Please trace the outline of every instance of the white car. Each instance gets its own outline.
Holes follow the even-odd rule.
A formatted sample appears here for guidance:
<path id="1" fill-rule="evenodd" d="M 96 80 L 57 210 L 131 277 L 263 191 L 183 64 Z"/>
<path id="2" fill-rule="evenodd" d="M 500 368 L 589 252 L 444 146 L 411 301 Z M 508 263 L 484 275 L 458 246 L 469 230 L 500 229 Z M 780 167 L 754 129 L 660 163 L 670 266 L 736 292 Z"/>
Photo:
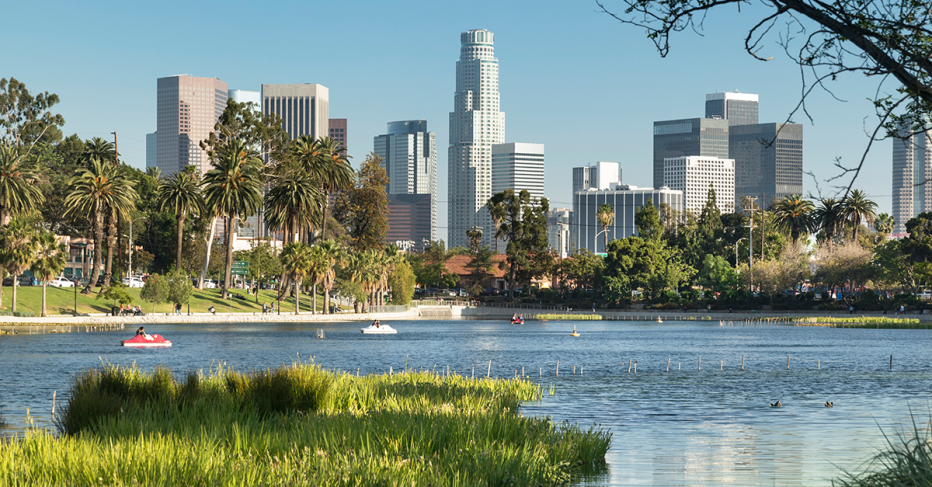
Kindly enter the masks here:
<path id="1" fill-rule="evenodd" d="M 216 282 L 208 279 L 204 281 L 204 288 L 207 289 L 216 289 L 218 286 Z"/>
<path id="2" fill-rule="evenodd" d="M 131 288 L 142 288 L 144 285 L 144 281 L 136 276 L 131 278 L 124 278 L 121 282 L 122 284 Z"/>
<path id="3" fill-rule="evenodd" d="M 55 279 L 50 281 L 49 281 L 48 285 L 54 287 L 74 287 L 75 283 L 63 277 L 59 277 Z"/>

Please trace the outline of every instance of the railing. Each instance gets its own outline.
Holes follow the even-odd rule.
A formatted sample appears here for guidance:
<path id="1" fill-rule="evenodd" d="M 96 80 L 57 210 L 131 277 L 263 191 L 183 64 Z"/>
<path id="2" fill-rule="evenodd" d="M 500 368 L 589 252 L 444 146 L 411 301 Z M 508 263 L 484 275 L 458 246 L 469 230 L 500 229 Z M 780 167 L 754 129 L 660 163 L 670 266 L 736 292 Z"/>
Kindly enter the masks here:
<path id="1" fill-rule="evenodd" d="M 407 311 L 407 307 L 403 305 L 385 305 L 381 306 L 368 306 L 367 311 L 369 313 L 402 313 Z"/>

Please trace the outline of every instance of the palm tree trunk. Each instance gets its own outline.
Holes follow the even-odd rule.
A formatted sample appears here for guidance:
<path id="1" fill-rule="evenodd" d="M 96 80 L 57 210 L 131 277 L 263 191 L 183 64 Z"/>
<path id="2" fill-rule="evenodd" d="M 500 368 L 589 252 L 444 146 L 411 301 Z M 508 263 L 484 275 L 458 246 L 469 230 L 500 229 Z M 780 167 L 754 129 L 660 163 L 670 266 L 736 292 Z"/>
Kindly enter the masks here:
<path id="1" fill-rule="evenodd" d="M 19 274 L 13 275 L 12 298 L 11 311 L 16 314 L 17 308 L 17 298 L 18 280 Z"/>
<path id="2" fill-rule="evenodd" d="M 205 259 L 197 286 L 199 290 L 203 290 L 204 283 L 209 264 L 213 240 L 214 240 L 216 223 L 216 217 L 211 219 L 209 238 L 208 238 L 207 242 Z"/>
<path id="3" fill-rule="evenodd" d="M 101 269 L 100 263 L 102 259 L 103 225 L 103 219 L 102 212 L 98 209 L 95 216 L 94 235 L 94 261 L 91 270 L 91 275 L 89 278 L 88 286 L 82 291 L 82 294 L 89 295 L 97 284 L 99 280 L 100 269 Z"/>
<path id="4" fill-rule="evenodd" d="M 324 287 L 323 285 L 324 295 L 324 305 L 322 313 L 325 314 L 329 314 L 329 286 L 325 285 Z"/>
<path id="5" fill-rule="evenodd" d="M 116 227 L 114 221 L 115 217 L 112 210 L 108 211 L 107 224 L 108 222 L 107 247 L 107 252 L 108 252 L 104 276 L 104 282 L 102 285 L 102 290 L 110 286 L 112 275 L 112 268 L 113 258 L 116 248 Z"/>
<path id="6" fill-rule="evenodd" d="M 178 218 L 177 233 L 177 242 L 176 265 L 176 270 L 180 271 L 181 269 L 182 248 L 183 240 L 183 226 L 185 218 L 184 213 L 181 213 Z M 132 270 L 130 270 L 130 274 L 132 275 Z"/>
<path id="7" fill-rule="evenodd" d="M 47 310 L 47 298 L 46 300 L 47 295 L 46 293 L 47 289 L 47 285 L 46 281 L 43 281 L 42 290 L 42 300 L 41 317 L 48 317 Z"/>
<path id="8" fill-rule="evenodd" d="M 317 310 L 317 283 L 315 282 L 312 287 L 312 294 L 313 298 L 312 303 L 313 301 L 312 308 L 312 314 L 316 314 Z"/>
<path id="9" fill-rule="evenodd" d="M 228 225 L 226 233 L 226 240 L 227 246 L 226 251 L 225 274 L 224 272 L 225 279 L 222 291 L 222 298 L 227 299 L 231 281 L 232 273 L 231 275 L 233 258 L 233 246 L 235 238 L 235 231 L 236 215 L 231 213 L 228 217 Z"/>
<path id="10" fill-rule="evenodd" d="M 300 286 L 300 285 L 296 280 L 294 284 L 295 286 L 295 314 L 297 315 L 301 314 L 299 312 Z"/>
<path id="11" fill-rule="evenodd" d="M 322 207 L 322 219 L 321 230 L 320 237 L 326 239 L 326 234 L 327 212 L 329 204 L 329 192 L 324 191 L 324 195 Z"/>

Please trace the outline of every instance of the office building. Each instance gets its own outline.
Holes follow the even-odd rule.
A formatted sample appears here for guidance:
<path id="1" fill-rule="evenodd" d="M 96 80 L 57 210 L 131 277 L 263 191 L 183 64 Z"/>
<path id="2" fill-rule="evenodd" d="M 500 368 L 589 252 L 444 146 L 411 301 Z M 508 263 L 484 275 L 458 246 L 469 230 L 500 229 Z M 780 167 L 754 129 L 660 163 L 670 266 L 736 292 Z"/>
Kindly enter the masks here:
<path id="1" fill-rule="evenodd" d="M 742 196 L 755 197 L 765 207 L 769 207 L 771 202 L 789 195 L 803 195 L 803 126 L 799 124 L 766 123 L 762 124 L 731 126 L 729 140 L 729 157 L 735 161 L 735 190 L 736 204 Z"/>
<path id="2" fill-rule="evenodd" d="M 731 159 L 724 159 L 713 157 L 689 156 L 666 159 L 664 170 L 665 180 L 663 184 L 673 190 L 682 191 L 684 195 L 684 209 L 698 217 L 707 201 L 710 187 L 714 187 L 716 195 L 716 205 L 721 213 L 730 213 L 734 211 L 735 193 L 735 161 Z"/>
<path id="3" fill-rule="evenodd" d="M 200 148 L 200 142 L 206 140 L 226 106 L 228 95 L 227 83 L 215 78 L 205 78 L 180 75 L 157 79 L 157 166 L 164 178 L 189 166 L 194 166 L 203 174 L 209 170 L 210 164 L 206 152 Z"/>
<path id="4" fill-rule="evenodd" d="M 593 165 L 573 168 L 573 173 L 572 192 L 583 191 L 591 189 L 611 189 L 613 184 L 620 184 L 622 174 L 619 162 L 599 161 Z"/>
<path id="5" fill-rule="evenodd" d="M 492 194 L 492 182 L 491 167 L 492 145 L 504 143 L 505 115 L 500 109 L 498 74 L 498 62 L 494 54 L 494 34 L 486 30 L 471 30 L 461 34 L 460 57 L 456 65 L 456 88 L 454 96 L 454 110 L 450 113 L 449 126 L 448 170 L 448 247 L 468 246 L 466 232 L 475 227 L 483 228 L 484 244 L 489 245 L 492 233 L 492 222 L 486 205 Z"/>
<path id="6" fill-rule="evenodd" d="M 392 244 L 398 239 L 407 240 L 417 240 L 416 248 L 423 248 L 419 235 L 426 234 L 428 239 L 437 240 L 437 224 L 436 220 L 437 186 L 436 180 L 437 160 L 435 134 L 428 131 L 426 120 L 389 122 L 387 128 L 387 134 L 376 136 L 374 140 L 374 153 L 380 157 L 389 179 L 387 191 L 391 195 L 426 195 L 427 199 L 420 198 L 396 199 L 398 205 L 409 205 L 400 211 L 412 218 L 421 218 L 422 214 L 420 206 L 415 211 L 411 205 L 421 205 L 426 204 L 430 217 L 426 221 L 403 221 L 401 215 L 389 213 L 390 227 L 387 237 Z M 402 229 L 415 232 L 402 239 Z"/>
<path id="7" fill-rule="evenodd" d="M 759 100 L 758 94 L 750 94 L 735 92 L 723 92 L 723 93 L 706 94 L 705 118 L 710 119 L 723 119 L 727 120 L 730 126 L 743 125 L 752 125 L 758 123 Z"/>
<path id="8" fill-rule="evenodd" d="M 331 118 L 329 121 L 329 136 L 339 143 L 343 148 L 348 148 L 347 141 L 347 119 L 337 119 Z"/>
<path id="9" fill-rule="evenodd" d="M 555 252 L 558 257 L 563 258 L 568 257 L 571 252 L 570 246 L 571 242 L 571 230 L 572 210 L 565 208 L 552 208 L 547 214 L 547 221 L 548 243 L 551 250 Z"/>
<path id="10" fill-rule="evenodd" d="M 228 92 L 229 99 L 241 104 L 246 103 L 252 103 L 256 112 L 261 112 L 262 99 L 261 92 L 255 91 L 231 89 Z"/>
<path id="11" fill-rule="evenodd" d="M 653 181 L 654 187 L 658 188 L 664 185 L 664 176 L 663 172 L 665 159 L 687 156 L 698 156 L 715 157 L 725 159 L 729 158 L 729 121 L 722 119 L 698 118 L 654 122 Z"/>
<path id="12" fill-rule="evenodd" d="M 428 194 L 388 194 L 388 228 L 386 232 L 386 239 L 387 243 L 396 245 L 400 250 L 422 252 L 430 242 L 436 240 L 435 207 L 435 198 Z"/>
<path id="13" fill-rule="evenodd" d="M 158 167 L 157 162 L 157 132 L 154 133 L 146 134 L 146 168 L 153 167 Z"/>
<path id="14" fill-rule="evenodd" d="M 492 195 L 511 188 L 518 195 L 523 189 L 529 192 L 533 200 L 538 201 L 544 197 L 544 169 L 545 149 L 544 144 L 524 143 L 506 143 L 492 145 Z"/>
<path id="15" fill-rule="evenodd" d="M 895 221 L 895 225 L 893 234 L 897 236 L 906 236 L 905 224 L 908 220 L 924 212 L 932 211 L 932 185 L 926 182 L 932 180 L 932 124 L 928 124 L 925 132 L 909 133 L 912 131 L 902 130 L 899 137 L 893 139 L 892 177 L 892 215 Z"/>
<path id="16" fill-rule="evenodd" d="M 573 210 L 571 216 L 571 248 L 576 249 L 586 249 L 592 252 L 601 253 L 605 251 L 605 237 L 603 228 L 596 216 L 601 205 L 607 204 L 614 209 L 614 222 L 607 230 L 609 241 L 636 235 L 635 212 L 649 201 L 658 209 L 663 205 L 678 213 L 682 213 L 684 206 L 684 192 L 665 187 L 659 189 L 638 187 L 629 185 L 616 185 L 615 189 L 603 190 L 591 189 L 574 193 L 573 198 Z"/>
<path id="17" fill-rule="evenodd" d="M 262 113 L 266 115 L 276 114 L 281 117 L 284 129 L 293 140 L 305 135 L 316 138 L 329 136 L 329 92 L 328 88 L 318 84 L 304 84 L 263 84 L 261 88 L 262 104 Z"/>

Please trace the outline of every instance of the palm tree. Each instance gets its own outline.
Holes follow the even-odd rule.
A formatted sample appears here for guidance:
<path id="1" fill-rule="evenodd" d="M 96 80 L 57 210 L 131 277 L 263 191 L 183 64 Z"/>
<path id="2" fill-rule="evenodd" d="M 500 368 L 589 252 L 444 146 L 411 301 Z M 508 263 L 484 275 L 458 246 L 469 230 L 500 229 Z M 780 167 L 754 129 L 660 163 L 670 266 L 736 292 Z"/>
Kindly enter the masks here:
<path id="1" fill-rule="evenodd" d="M 349 162 L 350 156 L 346 155 L 346 150 L 341 143 L 330 137 L 320 138 L 319 147 L 323 154 L 321 165 L 317 168 L 316 175 L 321 183 L 321 190 L 324 197 L 322 203 L 322 218 L 321 235 L 325 235 L 327 219 L 327 212 L 330 196 L 338 192 L 352 187 L 354 183 L 354 172 Z"/>
<path id="2" fill-rule="evenodd" d="M 330 292 L 334 285 L 336 276 L 335 267 L 339 265 L 343 265 L 345 254 L 339 245 L 331 238 L 319 243 L 318 247 L 321 251 L 327 265 L 325 269 L 326 271 L 321 281 L 321 284 L 324 291 L 324 314 L 329 313 Z"/>
<path id="3" fill-rule="evenodd" d="M 822 229 L 826 241 L 832 242 L 838 226 L 843 220 L 842 213 L 843 207 L 841 201 L 835 198 L 819 198 L 819 205 L 815 210 L 813 214 L 814 224 Z"/>
<path id="4" fill-rule="evenodd" d="M 286 245 L 296 240 L 295 236 L 304 228 L 311 228 L 312 223 L 319 220 L 321 195 L 317 181 L 302 168 L 295 165 L 282 165 L 277 168 L 265 198 L 265 207 L 266 223 L 272 228 L 282 230 L 284 234 L 284 241 Z"/>
<path id="5" fill-rule="evenodd" d="M 44 201 L 45 197 L 36 182 L 38 177 L 26 163 L 23 157 L 18 155 L 16 149 L 9 145 L 0 145 L 0 226 L 5 225 L 12 219 L 14 215 L 31 211 Z"/>
<path id="6" fill-rule="evenodd" d="M 608 235 L 608 227 L 612 225 L 614 221 L 614 209 L 606 203 L 599 206 L 596 215 L 597 220 L 602 227 L 605 235 L 604 239 L 605 243 L 605 248 L 607 249 L 609 236 Z M 597 248 L 593 250 L 597 252 Z"/>
<path id="7" fill-rule="evenodd" d="M 793 244 L 797 243 L 801 232 L 808 232 L 812 229 L 813 225 L 812 213 L 814 212 L 814 206 L 812 202 L 805 200 L 799 195 L 788 195 L 774 205 L 771 211 L 775 218 L 775 223 L 777 227 L 790 232 Z"/>
<path id="8" fill-rule="evenodd" d="M 312 312 L 316 314 L 317 293 L 316 289 L 318 284 L 322 282 L 326 275 L 329 269 L 329 265 L 327 257 L 324 252 L 320 247 L 311 247 L 308 270 L 305 281 L 310 283 L 312 287 Z"/>
<path id="9" fill-rule="evenodd" d="M 284 271 L 289 275 L 294 283 L 295 289 L 295 315 L 299 314 L 299 310 L 300 288 L 303 283 L 304 277 L 308 275 L 313 264 L 312 248 L 308 245 L 298 242 L 294 242 L 284 247 L 280 257 Z"/>
<path id="10" fill-rule="evenodd" d="M 864 191 L 856 189 L 851 191 L 849 195 L 845 199 L 842 213 L 845 220 L 849 221 L 853 227 L 853 240 L 857 242 L 859 228 L 863 220 L 870 225 L 872 225 L 877 216 L 877 204 L 869 199 Z"/>
<path id="11" fill-rule="evenodd" d="M 11 308 L 14 314 L 17 310 L 17 294 L 19 275 L 29 268 L 35 257 L 36 247 L 34 237 L 35 229 L 22 220 L 18 219 L 12 221 L 0 231 L 0 264 L 13 278 L 12 304 Z"/>
<path id="12" fill-rule="evenodd" d="M 131 208 L 137 196 L 128 179 L 119 177 L 117 167 L 102 162 L 98 159 L 92 159 L 88 166 L 68 181 L 69 193 L 65 199 L 66 215 L 89 218 L 94 234 L 94 259 L 90 281 L 82 293 L 88 294 L 97 284 L 101 269 L 103 234 L 103 220 L 105 212 L 108 208 Z"/>
<path id="13" fill-rule="evenodd" d="M 363 251 L 350 255 L 347 263 L 346 270 L 351 281 L 359 285 L 365 295 L 371 296 L 381 277 L 381 267 L 379 261 L 379 250 L 370 249 L 372 250 Z M 362 307 L 357 311 L 362 312 L 366 311 L 365 303 L 359 303 Z"/>
<path id="14" fill-rule="evenodd" d="M 177 223 L 177 236 L 176 269 L 181 270 L 181 265 L 184 222 L 188 214 L 202 212 L 204 207 L 200 187 L 200 176 L 190 169 L 195 169 L 189 165 L 184 171 L 177 172 L 158 185 L 158 205 L 159 211 L 169 211 L 175 214 Z"/>
<path id="15" fill-rule="evenodd" d="M 124 198 L 117 198 L 108 201 L 104 210 L 107 218 L 107 258 L 104 271 L 104 287 L 108 287 L 111 283 L 113 259 L 121 247 L 118 241 L 119 230 L 122 226 L 123 219 L 128 219 L 131 211 L 135 208 L 136 195 L 134 190 L 132 197 Z M 114 166 L 116 170 L 113 179 L 118 186 L 132 189 L 132 181 L 129 179 L 121 166 Z"/>
<path id="16" fill-rule="evenodd" d="M 493 219 L 494 226 L 491 237 L 494 242 L 494 253 L 498 255 L 498 244 L 499 240 L 497 237 L 498 232 L 504 217 L 504 212 L 500 209 L 508 197 L 506 190 L 493 195 L 487 203 L 491 215 Z"/>
<path id="17" fill-rule="evenodd" d="M 34 240 L 36 253 L 31 268 L 36 277 L 42 281 L 42 302 L 41 317 L 47 317 L 47 287 L 48 281 L 62 272 L 66 264 L 66 257 L 68 252 L 64 244 L 57 241 L 53 232 L 45 231 L 40 231 Z"/>
<path id="18" fill-rule="evenodd" d="M 253 150 L 240 140 L 234 140 L 231 145 L 218 151 L 216 159 L 212 163 L 213 168 L 204 175 L 204 190 L 205 204 L 208 210 L 220 215 L 225 215 L 228 221 L 226 236 L 227 243 L 226 254 L 225 279 L 221 297 L 226 300 L 231 280 L 231 269 L 233 257 L 233 237 L 236 226 L 236 219 L 240 216 L 247 217 L 253 215 L 262 203 L 261 189 L 262 185 L 261 168 L 261 161 Z"/>
<path id="19" fill-rule="evenodd" d="M 880 213 L 876 218 L 874 225 L 876 231 L 886 236 L 893 232 L 895 225 L 895 221 L 892 215 L 885 213 Z"/>
<path id="20" fill-rule="evenodd" d="M 83 161 L 88 164 L 94 159 L 102 161 L 106 163 L 111 163 L 116 164 L 116 151 L 113 143 L 99 137 L 95 137 L 85 142 L 84 152 L 82 156 Z"/>

